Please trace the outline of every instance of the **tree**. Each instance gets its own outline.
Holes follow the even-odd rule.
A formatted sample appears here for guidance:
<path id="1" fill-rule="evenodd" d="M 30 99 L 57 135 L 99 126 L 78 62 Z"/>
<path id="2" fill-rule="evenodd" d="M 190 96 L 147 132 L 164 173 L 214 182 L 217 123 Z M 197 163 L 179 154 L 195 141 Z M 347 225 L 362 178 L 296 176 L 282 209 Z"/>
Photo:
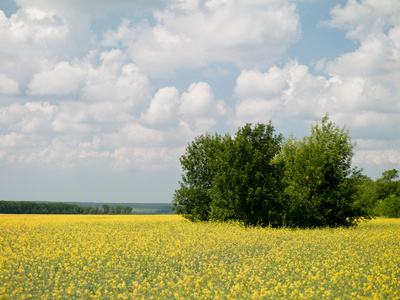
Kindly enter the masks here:
<path id="1" fill-rule="evenodd" d="M 300 140 L 290 137 L 282 144 L 283 136 L 275 134 L 271 121 L 268 125 L 258 124 L 252 127 L 250 123 L 239 129 L 235 136 L 201 135 L 188 145 L 186 152 L 180 159 L 184 171 L 179 189 L 175 191 L 173 206 L 174 211 L 191 220 L 238 220 L 247 225 L 301 227 L 299 228 L 328 226 L 332 227 L 356 225 L 360 218 L 368 218 L 373 207 L 363 208 L 364 200 L 360 200 L 360 187 L 368 184 L 368 178 L 351 166 L 354 146 L 349 135 L 349 131 L 345 127 L 341 128 L 329 120 L 327 115 L 311 127 L 311 135 Z M 393 179 L 393 172 L 387 176 Z"/>
<path id="2" fill-rule="evenodd" d="M 279 152 L 283 138 L 282 135 L 274 135 L 274 127 L 270 124 L 256 124 L 253 129 L 250 123 L 239 129 L 234 138 L 227 135 L 224 140 L 224 151 L 219 154 L 217 168 L 218 172 L 214 177 L 210 191 L 211 198 L 210 217 L 215 220 L 223 220 L 230 219 L 243 221 L 247 225 L 259 225 L 263 226 L 272 225 L 277 226 L 282 225 L 282 215 L 284 208 L 281 195 L 283 191 L 282 182 L 283 169 L 281 164 L 272 161 Z"/>
<path id="3" fill-rule="evenodd" d="M 389 196 L 384 199 L 379 199 L 375 208 L 375 214 L 381 216 L 383 216 L 391 218 L 399 218 L 400 216 L 400 196 L 397 196 L 393 194 L 390 194 Z"/>
<path id="4" fill-rule="evenodd" d="M 375 215 L 390 217 L 400 217 L 400 181 L 396 180 L 399 176 L 399 171 L 395 169 L 391 169 L 383 172 L 381 177 L 375 181 L 375 185 L 376 189 L 375 194 L 375 201 L 376 205 L 374 209 Z"/>
<path id="5" fill-rule="evenodd" d="M 195 138 L 193 142 L 187 146 L 185 154 L 179 159 L 182 166 L 183 173 L 181 182 L 179 182 L 180 188 L 175 191 L 172 208 L 175 212 L 191 220 L 197 220 L 204 221 L 209 219 L 210 207 L 211 199 L 209 193 L 213 180 L 217 173 L 216 164 L 219 155 L 223 149 L 222 137 L 216 133 L 214 137 L 209 134 L 205 134 Z"/>
<path id="6" fill-rule="evenodd" d="M 395 169 L 391 169 L 393 170 L 389 170 L 382 172 L 382 176 L 376 181 L 384 183 L 387 182 L 391 182 L 398 178 L 399 178 L 399 171 Z"/>
<path id="7" fill-rule="evenodd" d="M 391 195 L 399 196 L 400 198 L 400 181 L 396 181 L 395 179 L 399 178 L 398 171 L 399 170 L 393 169 L 392 170 L 384 171 L 382 174 L 381 178 L 377 179 L 376 182 L 377 187 L 376 194 L 377 199 L 384 199 L 390 196 Z"/>
<path id="8" fill-rule="evenodd" d="M 351 141 L 348 130 L 344 127 L 342 128 L 329 121 L 329 115 L 322 118 L 320 125 L 318 121 L 311 129 L 311 135 L 300 140 L 291 137 L 284 142 L 282 153 L 278 159 L 285 162 L 285 171 L 284 182 L 286 186 L 285 195 L 288 202 L 288 225 L 292 227 L 349 226 L 356 224 L 357 220 L 362 217 L 368 217 L 368 215 L 361 207 L 356 205 L 358 186 L 362 180 L 361 172 L 351 168 L 354 145 Z"/>
<path id="9" fill-rule="evenodd" d="M 363 207 L 370 216 L 374 216 L 375 214 L 375 208 L 377 204 L 378 199 L 377 198 L 377 185 L 375 181 L 374 181 L 370 178 L 364 175 L 360 179 L 359 190 L 356 203 L 358 204 L 356 205 Z"/>
<path id="10" fill-rule="evenodd" d="M 187 147 L 186 152 L 180 159 L 184 173 L 180 185 L 180 189 L 175 191 L 173 206 L 175 212 L 182 215 L 191 220 L 226 220 L 230 219 L 243 221 L 246 225 L 254 225 L 258 224 L 263 226 L 271 224 L 277 225 L 282 223 L 280 196 L 283 190 L 281 186 L 282 164 L 272 162 L 273 158 L 279 153 L 283 136 L 274 134 L 274 129 L 271 123 L 267 125 L 257 124 L 253 129 L 250 123 L 238 130 L 237 134 L 233 137 L 228 134 L 223 138 L 219 135 L 212 136 L 208 134 L 199 136 Z"/>

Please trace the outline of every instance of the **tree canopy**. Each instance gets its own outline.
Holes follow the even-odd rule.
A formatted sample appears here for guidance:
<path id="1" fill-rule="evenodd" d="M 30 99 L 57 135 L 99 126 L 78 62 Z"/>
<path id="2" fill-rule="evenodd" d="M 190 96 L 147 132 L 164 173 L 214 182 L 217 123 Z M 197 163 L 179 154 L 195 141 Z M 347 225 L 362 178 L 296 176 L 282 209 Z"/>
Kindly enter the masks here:
<path id="1" fill-rule="evenodd" d="M 300 140 L 291 137 L 286 140 L 279 158 L 285 165 L 284 181 L 285 185 L 285 196 L 288 202 L 288 225 L 292 227 L 347 226 L 352 225 L 360 218 L 367 214 L 359 206 L 355 206 L 360 173 L 351 167 L 354 145 L 351 141 L 348 131 L 345 127 L 341 128 L 328 120 L 327 114 L 322 120 L 311 127 L 311 135 Z"/>
<path id="2" fill-rule="evenodd" d="M 215 162 L 215 172 L 208 195 L 211 199 L 209 211 L 211 219 L 218 220 L 234 219 L 243 221 L 247 225 L 267 225 L 272 224 L 276 226 L 282 224 L 282 217 L 281 213 L 283 210 L 281 198 L 282 192 L 281 178 L 283 173 L 283 165 L 272 161 L 279 152 L 283 138 L 282 135 L 274 135 L 274 127 L 270 124 L 257 124 L 253 129 L 249 123 L 237 131 L 233 138 L 228 135 L 222 140 L 223 147 L 219 148 L 224 151 L 217 153 L 218 158 Z"/>
<path id="3" fill-rule="evenodd" d="M 399 176 L 399 171 L 395 169 L 391 169 L 383 172 L 381 177 L 374 181 L 369 178 L 364 178 L 360 191 L 359 200 L 360 204 L 368 210 L 369 214 L 376 216 L 380 216 L 398 218 L 400 217 L 400 180 L 396 180 Z"/>
<path id="4" fill-rule="evenodd" d="M 351 168 L 354 145 L 346 128 L 341 128 L 329 120 L 328 114 L 322 120 L 311 127 L 311 135 L 298 140 L 292 136 L 285 140 L 281 134 L 276 134 L 272 124 L 247 124 L 238 130 L 234 137 L 227 134 L 223 137 L 217 134 L 213 136 L 209 134 L 201 135 L 188 145 L 185 153 L 180 159 L 183 171 L 180 187 L 174 194 L 173 205 L 175 212 L 191 220 L 222 220 L 238 220 L 247 225 L 300 227 L 343 226 L 355 225 L 360 218 L 368 217 L 367 211 L 360 206 L 357 197 L 362 180 L 361 172 Z"/>

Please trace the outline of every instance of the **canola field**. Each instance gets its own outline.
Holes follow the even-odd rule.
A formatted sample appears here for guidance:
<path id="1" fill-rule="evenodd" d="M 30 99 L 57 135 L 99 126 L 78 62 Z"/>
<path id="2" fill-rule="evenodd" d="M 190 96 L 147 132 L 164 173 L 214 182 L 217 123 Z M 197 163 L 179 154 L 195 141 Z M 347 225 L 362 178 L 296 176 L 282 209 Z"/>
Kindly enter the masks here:
<path id="1" fill-rule="evenodd" d="M 400 219 L 376 219 L 350 229 L 325 229 L 303 230 L 248 228 L 235 224 L 207 223 L 191 223 L 176 215 L 141 216 L 51 215 L 0 215 L 0 299 L 400 299 Z"/>

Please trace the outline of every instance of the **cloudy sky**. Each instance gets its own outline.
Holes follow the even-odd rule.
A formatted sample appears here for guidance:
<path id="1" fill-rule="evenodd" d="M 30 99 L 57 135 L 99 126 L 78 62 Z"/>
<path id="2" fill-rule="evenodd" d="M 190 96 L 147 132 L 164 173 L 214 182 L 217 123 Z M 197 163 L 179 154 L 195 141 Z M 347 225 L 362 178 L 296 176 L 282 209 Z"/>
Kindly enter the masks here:
<path id="1" fill-rule="evenodd" d="M 86 201 L 107 202 L 170 202 L 181 173 L 179 160 L 188 142 L 201 133 L 235 133 L 238 127 L 250 122 L 273 123 L 278 133 L 300 137 L 310 134 L 310 124 L 329 112 L 331 119 L 341 126 L 346 125 L 357 144 L 353 163 L 374 179 L 380 176 L 382 171 L 400 167 L 400 0 L 334 1 L 314 0 L 87 0 L 0 0 L 0 200 Z"/>

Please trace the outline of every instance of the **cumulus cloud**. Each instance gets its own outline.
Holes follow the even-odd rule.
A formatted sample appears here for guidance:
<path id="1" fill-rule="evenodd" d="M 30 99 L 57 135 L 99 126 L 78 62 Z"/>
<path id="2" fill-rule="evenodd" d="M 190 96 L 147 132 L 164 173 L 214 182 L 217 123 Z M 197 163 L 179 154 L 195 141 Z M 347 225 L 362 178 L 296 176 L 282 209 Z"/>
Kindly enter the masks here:
<path id="1" fill-rule="evenodd" d="M 213 102 L 213 94 L 210 87 L 207 83 L 203 82 L 194 83 L 189 86 L 188 91 L 183 93 L 180 107 L 180 111 L 183 115 L 192 116 L 196 116 L 208 114 L 210 110 Z"/>
<path id="2" fill-rule="evenodd" d="M 38 164 L 42 166 L 47 166 L 59 168 L 70 168 L 83 163 L 95 164 L 104 162 L 111 155 L 106 151 L 98 151 L 99 143 L 99 137 L 94 137 L 92 142 L 82 142 L 70 141 L 59 138 L 54 139 L 49 145 L 36 151 L 33 151 L 28 155 L 23 158 L 24 162 L 31 164 Z"/>
<path id="3" fill-rule="evenodd" d="M 125 20 L 117 30 L 107 32 L 104 37 L 103 44 L 111 46 L 121 42 L 127 47 L 130 55 L 146 74 L 154 76 L 164 75 L 179 68 L 190 68 L 202 66 L 214 61 L 231 61 L 242 67 L 264 67 L 280 57 L 290 45 L 298 39 L 300 33 L 299 26 L 299 18 L 296 12 L 295 5 L 285 1 L 219 1 L 210 0 L 201 2 L 195 1 L 171 1 L 166 8 L 154 11 L 156 25 L 152 27 L 149 23 L 131 24 Z"/>
<path id="4" fill-rule="evenodd" d="M 178 90 L 174 87 L 161 88 L 155 95 L 150 104 L 146 112 L 141 115 L 141 120 L 150 126 L 161 128 L 170 131 L 174 128 L 181 134 L 188 137 L 192 137 L 199 132 L 209 131 L 217 123 L 216 118 L 227 114 L 229 110 L 223 100 L 215 100 L 212 90 L 210 85 L 204 82 L 195 82 L 190 85 L 187 90 L 180 95 Z"/>
<path id="5" fill-rule="evenodd" d="M 155 129 L 147 128 L 138 124 L 134 123 L 128 123 L 122 128 L 116 132 L 112 134 L 104 134 L 105 143 L 114 146 L 118 147 L 125 146 L 134 146 L 141 147 L 146 146 L 161 145 L 164 139 L 162 132 Z"/>
<path id="6" fill-rule="evenodd" d="M 334 60 L 327 63 L 326 70 L 327 71 L 334 74 L 347 75 L 351 75 L 355 74 L 359 76 L 368 77 L 372 77 L 381 82 L 392 81 L 390 77 L 399 78 L 400 61 L 397 56 L 400 50 L 398 36 L 392 32 L 400 30 L 400 27 L 390 31 L 390 36 L 385 34 L 373 35 L 368 36 L 364 41 L 363 39 L 360 46 L 355 52 L 347 53 Z"/>
<path id="7" fill-rule="evenodd" d="M 51 130 L 51 123 L 54 117 L 58 110 L 58 106 L 52 105 L 47 102 L 28 102 L 23 105 L 16 103 L 10 105 L 5 107 L 0 107 L 0 114 L 1 118 L 0 123 L 2 123 L 9 127 L 9 129 L 18 131 L 23 132 L 32 132 L 47 131 Z"/>
<path id="8" fill-rule="evenodd" d="M 272 67 L 266 72 L 262 73 L 258 71 L 251 71 L 243 70 L 237 80 L 235 91 L 237 96 L 241 98 L 257 98 L 262 97 L 273 98 L 281 94 L 284 90 L 289 88 L 288 84 L 289 74 L 288 72 L 282 72 L 282 70 L 277 67 Z"/>
<path id="9" fill-rule="evenodd" d="M 27 143 L 24 140 L 24 135 L 21 133 L 11 132 L 10 134 L 2 135 L 0 135 L 0 148 L 3 149 L 8 148 L 12 148 L 20 146 Z"/>
<path id="10" fill-rule="evenodd" d="M 309 117 L 319 113 L 325 101 L 320 101 L 324 95 L 323 90 L 328 81 L 321 77 L 315 77 L 308 72 L 308 67 L 300 64 L 296 61 L 290 61 L 283 68 L 271 67 L 267 72 L 255 71 L 242 71 L 236 82 L 235 93 L 237 99 L 236 110 L 235 123 L 240 124 L 248 122 L 266 122 L 270 119 L 279 119 L 285 117 L 292 117 L 301 115 Z M 310 106 L 313 108 L 311 111 Z"/>
<path id="11" fill-rule="evenodd" d="M 97 68 L 91 68 L 88 73 L 87 81 L 83 90 L 84 98 L 95 101 L 106 101 L 104 100 L 120 101 L 129 100 L 136 104 L 142 102 L 149 97 L 150 85 L 149 79 L 132 63 L 125 63 L 126 56 L 118 49 L 115 49 L 108 52 L 103 52 L 100 57 L 101 61 L 101 66 Z"/>
<path id="12" fill-rule="evenodd" d="M 235 95 L 237 100 L 234 123 L 249 122 L 264 122 L 270 118 L 282 122 L 295 119 L 309 121 L 319 119 L 325 112 L 329 112 L 333 120 L 350 127 L 354 139 L 364 141 L 357 147 L 363 151 L 357 156 L 378 163 L 372 156 L 381 157 L 394 157 L 392 150 L 387 150 L 399 143 L 400 121 L 400 90 L 399 86 L 400 78 L 400 18 L 400 3 L 396 1 L 387 1 L 379 2 L 367 1 L 349 1 L 343 6 L 338 5 L 331 10 L 331 20 L 325 24 L 347 31 L 347 37 L 357 41 L 359 46 L 355 51 L 343 54 L 337 58 L 319 65 L 319 71 L 325 72 L 325 76 L 315 76 L 306 66 L 294 61 L 288 63 L 281 68 L 272 67 L 265 72 L 250 70 L 242 71 L 236 82 Z M 375 149 L 368 153 L 371 144 L 378 145 L 384 150 Z M 397 142 L 387 144 L 391 140 Z M 379 160 L 384 163 L 384 159 Z"/>
<path id="13" fill-rule="evenodd" d="M 165 88 L 161 88 L 155 95 L 149 106 L 148 111 L 142 114 L 142 119 L 147 123 L 151 125 L 164 125 L 169 124 L 176 113 L 176 108 L 180 101 L 180 97 L 179 92 L 176 87 L 167 87 Z"/>
<path id="14" fill-rule="evenodd" d="M 72 27 L 68 26 L 67 19 L 50 11 L 45 10 L 32 6 L 20 8 L 16 13 L 7 18 L 4 13 L 0 10 L 0 51 L 2 54 L 0 57 L 0 72 L 11 78 L 19 84 L 20 89 L 24 90 L 30 80 L 32 75 L 45 70 L 49 70 L 57 63 L 66 59 L 81 57 L 87 56 L 87 51 L 91 44 L 90 42 L 91 38 L 90 27 L 86 24 L 86 30 L 81 29 L 74 31 Z M 80 24 L 86 23 L 81 20 Z M 81 40 L 85 40 L 84 44 Z"/>
<path id="15" fill-rule="evenodd" d="M 337 5 L 331 12 L 332 19 L 327 24 L 332 27 L 343 29 L 347 31 L 347 36 L 355 40 L 359 43 L 359 48 L 352 52 L 344 54 L 326 64 L 326 72 L 332 74 L 339 76 L 353 76 L 361 77 L 366 84 L 372 84 L 375 88 L 371 95 L 367 99 L 372 100 L 378 96 L 384 102 L 388 101 L 388 98 L 396 99 L 400 93 L 400 89 L 398 83 L 400 80 L 400 17 L 400 4 L 398 1 L 386 0 L 379 2 L 367 0 L 362 2 L 354 1 L 349 1 L 343 6 Z M 391 109 L 397 111 L 400 107 L 399 101 L 393 101 Z"/>
<path id="16" fill-rule="evenodd" d="M 314 66 L 322 76 L 317 76 L 305 65 L 293 60 L 274 66 L 288 48 L 300 38 L 300 19 L 293 2 L 276 0 L 262 1 L 257 0 L 151 1 L 86 1 L 16 0 L 21 9 L 8 18 L 0 10 L 0 94 L 4 104 L 0 109 L 0 158 L 4 161 L 69 167 L 85 162 L 109 165 L 114 169 L 158 167 L 176 160 L 188 140 L 220 125 L 226 129 L 225 118 L 236 126 L 249 122 L 266 122 L 270 119 L 279 124 L 314 121 L 329 111 L 333 120 L 351 128 L 353 137 L 360 142 L 356 158 L 375 164 L 397 162 L 395 149 L 398 143 L 400 104 L 400 4 L 396 1 L 350 1 L 331 10 L 331 19 L 325 25 L 343 30 L 359 47 L 332 60 L 322 60 Z M 234 91 L 234 99 L 219 99 L 214 96 L 216 77 L 229 77 L 219 63 L 227 63 L 241 68 Z M 109 11 L 128 8 L 133 12 L 117 27 L 97 36 L 92 31 L 90 20 L 106 18 Z M 180 90 L 182 83 L 165 86 L 152 86 L 151 77 L 166 76 L 179 69 L 198 68 L 203 77 L 181 81 L 187 83 L 186 90 Z M 137 22 L 137 12 L 145 10 L 152 16 L 147 19 L 148 15 Z"/>
<path id="17" fill-rule="evenodd" d="M 43 71 L 34 75 L 31 81 L 28 86 L 27 94 L 35 96 L 38 95 L 66 95 L 77 91 L 83 84 L 84 80 L 87 75 L 87 67 L 80 65 L 71 66 L 67 61 L 58 63 L 50 70 Z"/>
<path id="18" fill-rule="evenodd" d="M 360 76 L 333 75 L 326 77 L 312 75 L 306 66 L 299 64 L 296 60 L 288 63 L 282 68 L 272 67 L 267 72 L 251 71 L 243 71 L 237 80 L 236 91 L 237 102 L 235 116 L 235 122 L 239 124 L 246 122 L 265 122 L 269 119 L 284 120 L 293 118 L 314 121 L 329 112 L 334 120 L 347 125 L 356 133 L 356 137 L 361 138 L 367 136 L 377 138 L 396 138 L 400 130 L 398 105 L 392 101 L 399 97 L 398 93 L 393 94 L 390 81 L 387 86 L 374 82 L 371 78 Z"/>
<path id="19" fill-rule="evenodd" d="M 13 80 L 9 78 L 5 75 L 4 74 L 0 74 L 0 94 L 18 94 L 19 90 L 18 85 L 18 83 Z"/>
<path id="20" fill-rule="evenodd" d="M 355 163 L 369 162 L 367 163 L 372 164 L 378 165 L 387 164 L 400 165 L 400 151 L 397 149 L 391 149 L 387 150 L 361 150 L 357 152 L 354 159 Z"/>
<path id="21" fill-rule="evenodd" d="M 132 147 L 121 147 L 116 149 L 111 155 L 112 161 L 111 165 L 113 169 L 118 171 L 130 168 L 133 166 L 140 169 L 155 169 L 166 168 L 172 159 L 176 159 L 177 155 L 171 149 L 165 148 L 158 149 L 154 148 Z"/>
<path id="22" fill-rule="evenodd" d="M 385 0 L 381 1 L 367 0 L 361 1 L 349 0 L 344 6 L 336 5 L 330 12 L 331 20 L 325 23 L 329 25 L 329 26 L 346 30 L 348 37 L 357 40 L 365 40 L 371 35 L 384 33 L 385 32 L 394 26 L 398 26 L 400 23 L 398 16 L 400 15 L 400 3 L 395 0 Z"/>

